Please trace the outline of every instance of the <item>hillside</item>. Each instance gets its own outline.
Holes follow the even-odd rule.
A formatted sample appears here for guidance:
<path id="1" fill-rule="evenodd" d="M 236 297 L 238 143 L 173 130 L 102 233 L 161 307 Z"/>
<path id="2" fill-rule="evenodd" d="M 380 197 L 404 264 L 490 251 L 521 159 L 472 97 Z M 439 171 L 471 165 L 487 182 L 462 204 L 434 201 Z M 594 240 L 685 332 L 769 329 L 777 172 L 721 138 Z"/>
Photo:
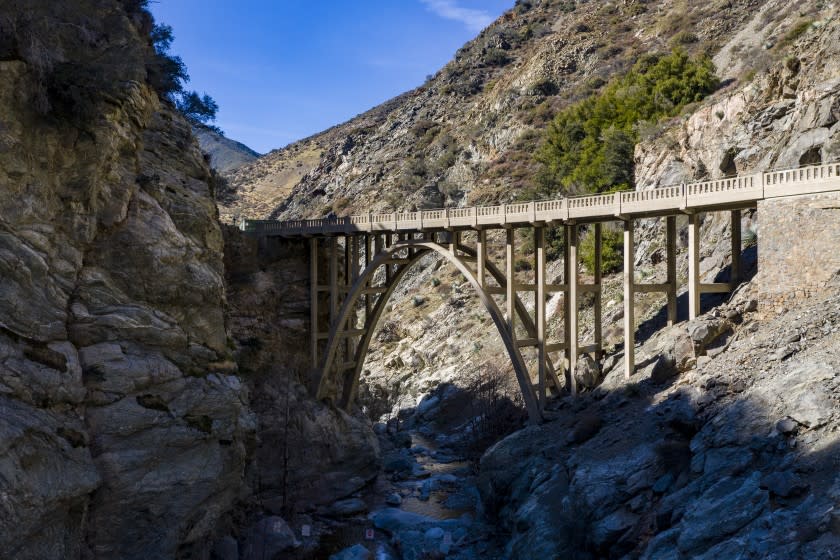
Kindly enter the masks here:
<path id="1" fill-rule="evenodd" d="M 259 158 L 260 154 L 243 144 L 227 137 L 209 128 L 200 125 L 193 127 L 193 133 L 197 139 L 201 150 L 210 156 L 210 166 L 220 173 L 230 172 Z"/>
<path id="2" fill-rule="evenodd" d="M 677 0 L 655 3 L 635 1 L 609 3 L 552 1 L 520 3 L 456 53 L 454 59 L 422 86 L 331 130 L 270 154 L 229 177 L 237 195 L 221 204 L 222 215 L 235 211 L 253 217 L 316 217 L 334 210 L 339 216 L 357 211 L 486 203 L 528 197 L 539 169 L 531 157 L 549 120 L 557 110 L 600 89 L 611 77 L 626 71 L 642 53 L 669 51 L 673 46 L 718 55 L 719 68 L 728 88 L 745 83 L 773 61 L 785 58 L 785 36 L 799 23 L 816 19 L 819 2 L 798 3 L 752 0 L 693 3 Z M 706 168 L 716 173 L 716 165 L 710 161 Z M 759 25 L 761 33 L 748 32 Z"/>

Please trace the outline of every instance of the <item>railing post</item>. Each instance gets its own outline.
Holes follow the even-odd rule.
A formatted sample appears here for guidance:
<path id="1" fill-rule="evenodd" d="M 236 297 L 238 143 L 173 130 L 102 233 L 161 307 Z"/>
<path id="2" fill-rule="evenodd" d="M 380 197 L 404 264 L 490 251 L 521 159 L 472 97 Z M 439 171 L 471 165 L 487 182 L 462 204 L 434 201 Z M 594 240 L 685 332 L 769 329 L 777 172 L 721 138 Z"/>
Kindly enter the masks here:
<path id="1" fill-rule="evenodd" d="M 532 223 L 536 223 L 536 205 L 534 201 L 531 201 L 528 206 L 529 221 Z"/>
<path id="2" fill-rule="evenodd" d="M 621 193 L 617 191 L 614 194 L 614 199 L 613 203 L 614 207 L 614 215 L 618 216 L 622 214 L 621 201 Z"/>

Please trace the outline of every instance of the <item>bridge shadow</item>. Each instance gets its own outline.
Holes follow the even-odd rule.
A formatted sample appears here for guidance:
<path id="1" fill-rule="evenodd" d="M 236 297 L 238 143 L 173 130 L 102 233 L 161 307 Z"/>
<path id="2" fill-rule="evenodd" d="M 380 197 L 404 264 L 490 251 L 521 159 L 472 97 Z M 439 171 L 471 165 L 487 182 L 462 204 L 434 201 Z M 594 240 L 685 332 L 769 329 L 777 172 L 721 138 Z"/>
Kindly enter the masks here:
<path id="1" fill-rule="evenodd" d="M 654 316 L 637 326 L 636 339 L 638 343 L 643 343 L 650 339 L 655 333 L 667 326 L 667 306 L 662 306 Z M 757 246 L 753 245 L 742 250 L 740 258 L 741 266 L 741 284 L 751 281 L 757 273 Z M 731 293 L 715 294 L 701 294 L 700 301 L 701 313 L 705 313 L 729 300 Z M 688 292 L 678 295 L 677 302 L 677 322 L 688 321 Z M 731 280 L 731 264 L 721 269 L 716 275 L 713 281 L 717 283 L 726 283 Z"/>

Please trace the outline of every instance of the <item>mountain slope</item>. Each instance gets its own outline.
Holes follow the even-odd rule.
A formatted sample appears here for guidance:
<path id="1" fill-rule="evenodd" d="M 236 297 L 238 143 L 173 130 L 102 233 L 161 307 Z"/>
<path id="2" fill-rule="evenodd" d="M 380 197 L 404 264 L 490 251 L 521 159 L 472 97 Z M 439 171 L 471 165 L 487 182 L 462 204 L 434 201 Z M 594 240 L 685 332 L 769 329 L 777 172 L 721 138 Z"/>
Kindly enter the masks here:
<path id="1" fill-rule="evenodd" d="M 338 215 L 359 211 L 497 202 L 530 196 L 538 168 L 531 156 L 549 119 L 560 108 L 599 89 L 606 80 L 625 71 L 644 52 L 666 52 L 677 44 L 693 52 L 718 53 L 729 41 L 754 23 L 758 12 L 763 33 L 748 34 L 748 39 L 761 36 L 780 45 L 791 26 L 811 15 L 818 2 L 801 3 L 793 7 L 780 2 L 756 0 L 724 1 L 699 4 L 673 0 L 654 4 L 636 1 L 607 3 L 544 1 L 518 4 L 456 53 L 454 58 L 426 84 L 331 130 L 270 154 L 230 176 L 235 195 L 221 204 L 222 215 L 236 212 L 253 217 L 315 217 L 334 210 Z M 741 50 L 727 50 L 724 57 L 738 61 L 733 78 L 747 78 L 784 54 L 785 46 L 754 53 L 755 45 L 740 46 Z M 320 159 L 301 162 L 298 153 L 313 154 L 316 145 Z M 298 172 L 293 176 L 282 176 L 291 166 Z"/>
<path id="2" fill-rule="evenodd" d="M 201 150 L 210 156 L 210 165 L 220 173 L 230 172 L 260 157 L 260 154 L 247 146 L 203 126 L 193 126 L 193 132 L 199 143 Z"/>

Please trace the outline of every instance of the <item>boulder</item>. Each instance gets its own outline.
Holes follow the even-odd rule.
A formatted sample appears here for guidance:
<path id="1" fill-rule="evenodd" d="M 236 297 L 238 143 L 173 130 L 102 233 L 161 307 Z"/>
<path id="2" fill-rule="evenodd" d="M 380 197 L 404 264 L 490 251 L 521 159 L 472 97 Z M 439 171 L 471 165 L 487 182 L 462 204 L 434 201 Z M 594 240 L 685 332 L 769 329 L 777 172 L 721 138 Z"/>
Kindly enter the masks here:
<path id="1" fill-rule="evenodd" d="M 369 550 L 364 546 L 358 543 L 330 556 L 328 560 L 369 560 L 372 556 Z"/>
<path id="2" fill-rule="evenodd" d="M 277 516 L 270 516 L 261 519 L 255 523 L 247 530 L 244 549 L 242 556 L 243 560 L 262 560 L 268 558 L 273 558 L 283 552 L 301 546 L 292 530 L 282 518 Z"/>

